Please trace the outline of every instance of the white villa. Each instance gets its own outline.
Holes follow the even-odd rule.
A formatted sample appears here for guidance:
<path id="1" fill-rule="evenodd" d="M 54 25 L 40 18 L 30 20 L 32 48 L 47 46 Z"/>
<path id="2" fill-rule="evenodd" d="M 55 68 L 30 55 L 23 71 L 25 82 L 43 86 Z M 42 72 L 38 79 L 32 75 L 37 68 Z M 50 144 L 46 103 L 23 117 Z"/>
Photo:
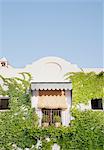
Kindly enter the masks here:
<path id="1" fill-rule="evenodd" d="M 62 125 L 67 126 L 70 124 L 71 117 L 70 108 L 71 110 L 72 96 L 72 82 L 70 81 L 65 80 L 65 76 L 64 75 L 68 72 L 80 72 L 83 70 L 84 72 L 88 72 L 93 71 L 97 73 L 98 73 L 104 70 L 101 68 L 79 68 L 76 64 L 72 64 L 69 62 L 61 58 L 55 57 L 46 57 L 38 60 L 29 65 L 28 65 L 24 68 L 15 68 L 11 66 L 6 58 L 1 58 L 0 61 L 0 75 L 4 76 L 5 77 L 21 77 L 20 72 L 28 72 L 32 75 L 31 88 L 31 94 L 32 92 L 31 100 L 31 104 L 33 108 L 35 108 L 36 111 L 39 117 L 39 124 L 41 127 L 42 121 L 43 114 L 44 115 L 49 116 L 48 123 L 50 124 L 54 123 L 54 121 L 53 116 L 56 115 L 60 116 Z M 92 103 L 90 102 L 88 106 L 84 106 L 82 103 L 80 106 L 81 108 L 96 109 L 104 109 L 104 107 L 100 98 L 97 102 L 96 100 Z M 8 100 L 8 97 L 6 97 L 0 96 L 0 110 L 7 109 Z"/>

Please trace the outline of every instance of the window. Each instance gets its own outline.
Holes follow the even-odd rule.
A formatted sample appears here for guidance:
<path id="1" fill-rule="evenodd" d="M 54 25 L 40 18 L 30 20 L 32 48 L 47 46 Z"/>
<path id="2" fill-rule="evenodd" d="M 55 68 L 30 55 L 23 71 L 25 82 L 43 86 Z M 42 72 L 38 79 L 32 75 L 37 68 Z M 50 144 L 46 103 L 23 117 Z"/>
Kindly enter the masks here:
<path id="1" fill-rule="evenodd" d="M 0 101 L 0 110 L 10 109 L 9 108 L 9 98 L 1 98 Z"/>
<path id="2" fill-rule="evenodd" d="M 91 105 L 92 109 L 95 109 L 93 110 L 97 109 L 101 109 L 102 111 L 103 107 L 102 99 L 94 99 L 92 100 L 91 101 Z"/>
<path id="3" fill-rule="evenodd" d="M 46 122 L 50 123 L 48 124 L 50 125 L 55 123 L 55 116 L 59 116 L 57 117 L 60 118 L 61 121 L 61 109 L 42 109 L 43 118 L 42 119 L 42 123 Z"/>
<path id="4" fill-rule="evenodd" d="M 2 67 L 6 66 L 6 63 L 5 62 L 1 62 Z"/>

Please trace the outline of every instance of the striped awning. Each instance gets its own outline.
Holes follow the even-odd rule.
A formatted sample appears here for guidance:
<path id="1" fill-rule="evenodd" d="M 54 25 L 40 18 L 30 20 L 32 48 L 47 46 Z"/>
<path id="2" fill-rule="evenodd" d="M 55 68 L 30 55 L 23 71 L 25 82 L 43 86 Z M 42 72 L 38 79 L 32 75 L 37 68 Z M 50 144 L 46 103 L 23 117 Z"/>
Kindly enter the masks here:
<path id="1" fill-rule="evenodd" d="M 56 91 L 58 90 L 52 91 L 53 90 L 49 91 L 40 91 L 39 93 L 38 104 L 38 108 L 42 108 L 40 109 L 44 108 L 49 109 L 58 109 L 58 108 L 62 109 L 66 109 L 67 107 L 66 99 L 64 91 Z"/>
<path id="2" fill-rule="evenodd" d="M 64 97 L 62 96 L 40 96 L 39 99 L 38 104 L 38 108 L 42 108 L 40 109 L 44 108 L 49 109 L 58 109 L 58 108 L 62 109 L 66 109 L 67 107 L 65 95 Z"/>
<path id="3" fill-rule="evenodd" d="M 71 90 L 72 88 L 72 83 L 70 82 L 31 82 L 31 90 Z"/>

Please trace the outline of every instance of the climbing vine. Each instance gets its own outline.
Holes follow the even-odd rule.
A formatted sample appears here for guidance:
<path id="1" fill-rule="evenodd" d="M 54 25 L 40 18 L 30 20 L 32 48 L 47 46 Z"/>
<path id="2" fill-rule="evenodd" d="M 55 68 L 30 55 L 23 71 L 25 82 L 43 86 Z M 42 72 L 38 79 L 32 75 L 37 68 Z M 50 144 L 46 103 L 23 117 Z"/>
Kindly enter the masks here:
<path id="1" fill-rule="evenodd" d="M 30 74 L 25 73 L 21 73 L 22 77 L 20 78 L 14 77 L 16 78 L 5 78 L 1 76 L 0 95 L 6 96 L 6 94 L 9 98 L 9 107 L 10 109 L 4 112 L 1 111 L 0 114 L 0 149 L 7 150 L 12 150 L 13 148 L 13 144 L 24 149 L 26 147 L 31 147 L 34 143 L 35 141 L 29 133 L 28 135 L 28 129 L 31 128 L 31 130 L 35 128 L 38 125 L 37 120 L 38 119 L 36 113 L 35 115 L 35 111 L 32 109 L 31 108 L 30 95 L 29 91 L 30 85 L 30 81 L 31 79 Z M 28 75 L 28 79 L 26 78 Z"/>
<path id="2" fill-rule="evenodd" d="M 87 73 L 81 72 L 77 72 L 79 73 L 68 73 L 64 76 L 69 80 L 70 78 L 72 81 L 73 89 L 72 93 L 73 91 L 72 99 L 73 97 L 73 105 L 80 104 L 78 103 L 83 103 L 87 104 L 89 100 L 99 98 L 103 98 L 104 96 L 104 72 L 100 72 L 99 74 L 94 73 L 94 72 Z"/>
<path id="3" fill-rule="evenodd" d="M 23 150 L 26 148 L 30 148 L 30 150 L 51 150 L 54 143 L 57 143 L 60 147 L 61 150 L 104 150 L 104 111 L 92 111 L 90 110 L 82 112 L 75 109 L 72 113 L 74 120 L 71 121 L 71 127 L 62 127 L 56 128 L 53 126 L 47 127 L 49 128 L 38 127 L 38 118 L 36 114 L 34 109 L 31 108 L 30 95 L 29 88 L 30 90 L 30 85 L 31 75 L 27 73 L 21 73 L 21 78 L 5 78 L 0 76 L 1 83 L 0 88 L 0 95 L 4 96 L 8 95 L 10 99 L 9 98 L 10 103 L 9 105 L 10 109 L 4 112 L 0 112 L 0 150 L 17 150 L 19 146 Z M 92 72 L 86 74 L 82 72 L 78 73 L 66 74 L 67 79 L 71 78 L 73 85 L 73 105 L 80 103 L 86 103 L 90 100 L 94 98 L 103 98 L 104 75 L 102 72 L 97 75 Z M 39 146 L 36 144 L 40 141 Z"/>

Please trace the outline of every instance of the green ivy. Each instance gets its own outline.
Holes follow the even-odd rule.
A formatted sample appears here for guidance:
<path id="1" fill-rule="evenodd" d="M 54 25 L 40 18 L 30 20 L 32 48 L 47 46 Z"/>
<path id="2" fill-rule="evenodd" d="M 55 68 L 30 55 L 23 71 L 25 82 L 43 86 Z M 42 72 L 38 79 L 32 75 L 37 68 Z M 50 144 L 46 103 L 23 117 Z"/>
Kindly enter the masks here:
<path id="1" fill-rule="evenodd" d="M 75 108 L 72 112 L 74 119 L 71 123 L 71 127 L 66 127 L 62 126 L 56 129 L 54 126 L 47 127 L 49 128 L 38 127 L 38 118 L 36 114 L 34 109 L 31 108 L 30 95 L 27 91 L 29 90 L 30 86 L 31 75 L 25 72 L 20 74 L 22 78 L 5 78 L 1 76 L 0 77 L 2 81 L 3 85 L 0 85 L 0 95 L 8 95 L 10 98 L 10 110 L 4 112 L 0 112 L 0 150 L 12 150 L 17 149 L 15 146 L 22 148 L 23 150 L 28 147 L 31 150 L 36 150 L 36 144 L 39 139 L 42 143 L 38 149 L 39 150 L 51 150 L 54 143 L 57 143 L 60 147 L 61 150 L 104 150 L 104 111 L 86 111 L 80 112 Z M 71 78 L 73 85 L 73 105 L 75 106 L 79 103 L 83 103 L 87 104 L 90 99 L 97 98 L 103 98 L 103 94 L 104 76 L 103 72 L 97 75 L 92 72 L 86 74 L 82 72 L 78 73 L 67 74 L 67 79 Z M 4 86 L 7 86 L 7 90 L 4 89 Z"/>
<path id="2" fill-rule="evenodd" d="M 67 73 L 65 76 L 67 80 L 71 79 L 72 81 L 73 89 L 72 93 L 73 105 L 75 105 L 81 103 L 87 104 L 89 100 L 97 98 L 104 98 L 104 72 L 100 72 L 99 74 L 94 73 L 94 72 L 87 73 L 81 72 L 77 72 L 79 73 Z"/>

